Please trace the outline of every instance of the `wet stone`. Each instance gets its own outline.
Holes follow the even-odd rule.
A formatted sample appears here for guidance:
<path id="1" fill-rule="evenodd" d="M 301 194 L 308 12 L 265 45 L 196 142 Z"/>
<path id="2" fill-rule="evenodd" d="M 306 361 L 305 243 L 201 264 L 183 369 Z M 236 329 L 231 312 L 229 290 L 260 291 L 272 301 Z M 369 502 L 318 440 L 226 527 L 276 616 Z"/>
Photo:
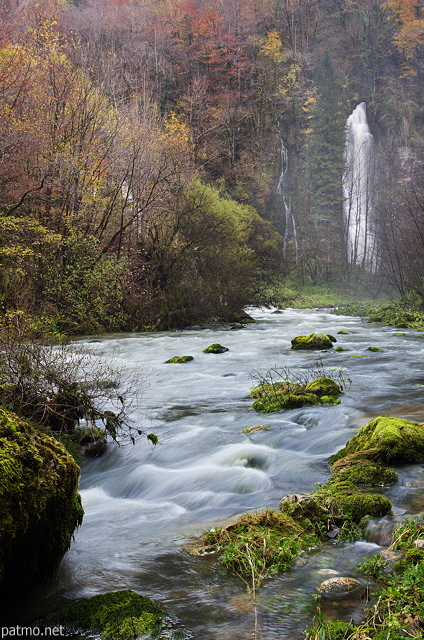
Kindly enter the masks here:
<path id="1" fill-rule="evenodd" d="M 319 595 L 324 598 L 332 599 L 343 598 L 357 594 L 359 597 L 364 589 L 364 587 L 361 582 L 353 578 L 347 577 L 336 577 L 323 581 L 317 588 Z"/>

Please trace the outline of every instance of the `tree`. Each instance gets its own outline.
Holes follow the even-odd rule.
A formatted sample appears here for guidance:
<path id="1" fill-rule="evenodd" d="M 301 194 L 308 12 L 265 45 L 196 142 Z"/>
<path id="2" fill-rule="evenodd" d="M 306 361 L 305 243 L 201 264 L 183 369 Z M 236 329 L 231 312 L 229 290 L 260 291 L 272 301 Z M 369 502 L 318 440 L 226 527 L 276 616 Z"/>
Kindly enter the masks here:
<path id="1" fill-rule="evenodd" d="M 317 273 L 327 281 L 331 281 L 335 274 L 335 270 L 340 264 L 343 249 L 342 240 L 343 236 L 341 215 L 342 207 L 342 179 L 344 166 L 345 120 L 341 106 L 341 90 L 336 75 L 331 55 L 328 50 L 319 62 L 316 72 L 317 91 L 315 96 L 311 96 L 309 111 L 310 121 L 308 133 L 306 171 L 310 208 L 309 229 L 313 233 L 317 247 Z"/>
<path id="2" fill-rule="evenodd" d="M 139 372 L 120 369 L 113 360 L 106 361 L 87 353 L 85 349 L 74 344 L 66 344 L 61 341 L 57 342 L 57 335 L 47 332 L 40 322 L 36 323 L 22 312 L 7 313 L 1 320 L 0 347 L 2 355 L 0 367 L 0 403 L 18 415 L 48 429 L 55 434 L 64 435 L 72 433 L 82 420 L 89 428 L 102 428 L 114 441 L 123 442 L 127 440 L 134 441 L 134 435 L 143 435 L 141 429 L 133 427 L 128 422 L 129 409 L 138 398 L 144 382 Z"/>

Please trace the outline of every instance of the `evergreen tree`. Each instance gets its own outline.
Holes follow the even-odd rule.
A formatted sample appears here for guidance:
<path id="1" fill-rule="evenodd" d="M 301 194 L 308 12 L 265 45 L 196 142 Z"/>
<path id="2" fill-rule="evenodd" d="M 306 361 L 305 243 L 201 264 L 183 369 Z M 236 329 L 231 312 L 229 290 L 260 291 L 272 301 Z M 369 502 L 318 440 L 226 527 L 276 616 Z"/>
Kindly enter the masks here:
<path id="1" fill-rule="evenodd" d="M 328 49 L 319 61 L 316 72 L 316 97 L 311 110 L 306 179 L 310 202 L 310 227 L 315 238 L 317 259 L 321 263 L 317 266 L 318 278 L 323 276 L 327 282 L 335 276 L 334 269 L 339 266 L 343 255 L 342 194 L 342 179 L 344 167 L 345 121 L 341 106 L 341 88 L 338 81 L 330 53 Z"/>

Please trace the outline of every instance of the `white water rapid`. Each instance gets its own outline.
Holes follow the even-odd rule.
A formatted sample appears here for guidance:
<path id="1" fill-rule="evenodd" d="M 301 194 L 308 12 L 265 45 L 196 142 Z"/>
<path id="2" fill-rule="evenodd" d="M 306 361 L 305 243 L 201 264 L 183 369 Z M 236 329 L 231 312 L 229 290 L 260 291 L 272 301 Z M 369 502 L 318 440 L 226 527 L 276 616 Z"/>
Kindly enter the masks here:
<path id="1" fill-rule="evenodd" d="M 95 359 L 115 356 L 123 367 L 141 366 L 148 384 L 144 388 L 141 405 L 132 414 L 133 423 L 146 432 L 156 432 L 160 442 L 155 446 L 142 437 L 134 446 L 117 447 L 112 444 L 104 457 L 83 463 L 81 489 L 85 517 L 53 583 L 18 601 L 20 625 L 74 598 L 129 588 L 155 600 L 193 631 L 195 640 L 243 640 L 251 638 L 255 620 L 251 601 L 242 582 L 216 565 L 216 556 L 193 557 L 186 552 L 187 543 L 207 528 L 225 525 L 242 513 L 277 506 L 285 494 L 307 492 L 329 478 L 328 457 L 342 447 L 373 416 L 386 413 L 424 422 L 422 399 L 424 340 L 411 329 L 398 336 L 395 329 L 364 323 L 358 318 L 336 316 L 324 310 L 293 310 L 249 309 L 256 322 L 236 331 L 222 327 L 158 333 L 111 335 L 81 341 Z M 262 640 L 302 640 L 304 630 L 316 612 L 315 589 L 324 578 L 339 575 L 355 575 L 354 563 L 379 550 L 378 540 L 342 545 L 335 540 L 303 556 L 292 571 L 264 582 L 257 595 L 259 624 Z M 325 368 L 340 369 L 353 381 L 338 406 L 307 407 L 263 415 L 252 412 L 249 389 L 257 384 L 251 372 L 288 367 L 296 373 L 310 366 L 320 357 Z M 384 492 L 399 510 L 416 513 L 424 507 L 424 470 L 419 466 L 402 466 L 398 485 Z M 292 337 L 321 331 L 336 336 L 344 351 L 315 353 L 290 350 Z M 329 614 L 359 620 L 363 606 L 350 602 Z M 230 350 L 221 354 L 204 354 L 203 348 L 218 342 Z M 173 355 L 192 355 L 194 360 L 185 364 L 164 364 Z M 268 425 L 268 429 L 246 434 L 245 427 Z M 367 346 L 379 346 L 385 353 L 367 352 Z"/>
<path id="2" fill-rule="evenodd" d="M 371 272 L 376 271 L 378 266 L 375 212 L 374 203 L 374 164 L 373 137 L 369 129 L 366 114 L 366 103 L 362 102 L 354 110 L 347 120 L 346 131 L 345 173 L 343 183 L 343 211 L 346 234 L 347 249 L 349 262 L 360 266 Z"/>
<path id="3" fill-rule="evenodd" d="M 288 243 L 291 238 L 293 238 L 295 251 L 295 261 L 298 262 L 298 236 L 295 218 L 292 209 L 292 204 L 291 197 L 285 195 L 284 185 L 285 179 L 288 169 L 288 151 L 284 144 L 284 140 L 281 137 L 280 166 L 280 172 L 279 181 L 277 187 L 277 195 L 281 197 L 284 209 L 285 217 L 285 226 L 283 250 L 283 256 L 286 257 Z"/>

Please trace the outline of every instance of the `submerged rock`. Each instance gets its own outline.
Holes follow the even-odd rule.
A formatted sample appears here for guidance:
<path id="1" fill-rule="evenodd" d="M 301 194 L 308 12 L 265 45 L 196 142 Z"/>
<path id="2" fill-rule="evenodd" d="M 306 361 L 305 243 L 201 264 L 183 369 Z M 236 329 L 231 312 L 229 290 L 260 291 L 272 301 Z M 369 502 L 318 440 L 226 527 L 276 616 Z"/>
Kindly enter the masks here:
<path id="1" fill-rule="evenodd" d="M 229 351 L 229 349 L 217 343 L 215 343 L 204 349 L 203 352 L 205 353 L 220 354 Z"/>
<path id="2" fill-rule="evenodd" d="M 77 490 L 80 470 L 74 460 L 57 440 L 32 427 L 12 413 L 0 408 L 0 466 L 1 470 L 0 489 L 0 593 L 9 595 L 14 592 L 20 592 L 37 586 L 53 575 L 69 546 L 75 529 L 82 521 L 83 511 Z"/>
<path id="3" fill-rule="evenodd" d="M 47 616 L 37 623 L 38 628 L 60 626 L 64 628 L 66 636 L 75 637 L 76 634 L 84 634 L 84 637 L 96 636 L 108 640 L 187 640 L 193 636 L 180 626 L 176 620 L 169 617 L 161 607 L 148 598 L 140 595 L 131 590 L 125 590 L 97 595 L 90 598 L 81 599 L 66 605 L 54 613 Z"/>
<path id="4" fill-rule="evenodd" d="M 345 447 L 330 458 L 330 464 L 351 454 L 360 453 L 378 462 L 393 464 L 416 463 L 424 461 L 424 425 L 403 419 L 394 417 L 381 416 L 372 420 L 361 428 L 358 434 L 348 441 Z"/>
<path id="5" fill-rule="evenodd" d="M 360 596 L 365 589 L 361 582 L 351 577 L 336 577 L 323 581 L 317 588 L 319 595 L 324 598 L 333 599 L 343 598 L 349 596 L 356 595 Z"/>
<path id="6" fill-rule="evenodd" d="M 316 334 L 313 333 L 306 336 L 298 336 L 291 340 L 292 347 L 291 348 L 295 350 L 321 350 L 325 349 L 332 348 L 334 342 L 337 340 L 332 336 L 320 333 Z"/>

